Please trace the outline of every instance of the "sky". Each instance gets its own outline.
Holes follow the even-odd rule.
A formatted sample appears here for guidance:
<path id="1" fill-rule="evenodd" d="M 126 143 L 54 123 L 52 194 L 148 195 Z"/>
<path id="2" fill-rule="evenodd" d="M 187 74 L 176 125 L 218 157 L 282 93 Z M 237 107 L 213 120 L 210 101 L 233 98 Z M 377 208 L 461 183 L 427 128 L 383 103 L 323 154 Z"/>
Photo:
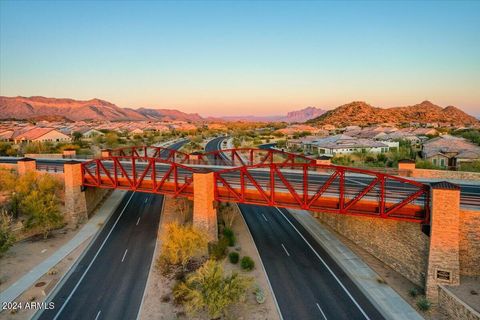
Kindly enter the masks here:
<path id="1" fill-rule="evenodd" d="M 215 1 L 211 2 L 109 1 L 12 1 L 0 0 L 0 96 L 30 96 L 65 97 L 84 100 L 98 97 L 124 107 L 172 108 L 204 115 L 273 115 L 310 106 L 330 109 L 355 100 L 361 100 L 380 107 L 412 105 L 427 99 L 441 106 L 456 105 L 472 115 L 480 115 L 480 1 L 461 2 L 431 1 L 361 2 Z"/>

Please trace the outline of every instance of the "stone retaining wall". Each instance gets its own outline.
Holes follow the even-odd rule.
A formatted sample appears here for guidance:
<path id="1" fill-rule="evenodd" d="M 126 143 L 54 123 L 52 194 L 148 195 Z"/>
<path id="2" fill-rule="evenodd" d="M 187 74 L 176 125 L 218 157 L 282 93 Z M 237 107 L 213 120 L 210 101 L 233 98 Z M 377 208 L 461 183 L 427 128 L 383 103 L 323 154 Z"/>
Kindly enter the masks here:
<path id="1" fill-rule="evenodd" d="M 475 320 L 480 320 L 480 314 L 462 301 L 452 293 L 444 286 L 439 286 L 439 305 L 442 312 L 445 313 L 448 319 Z"/>
<path id="2" fill-rule="evenodd" d="M 429 238 L 421 232 L 421 226 L 416 223 L 366 217 L 357 217 L 337 214 L 315 213 L 314 215 L 321 221 L 366 250 L 371 254 L 379 259 L 414 283 L 422 287 L 425 285 L 425 277 L 427 268 L 428 250 L 428 246 Z"/>
<path id="3" fill-rule="evenodd" d="M 409 177 L 416 178 L 426 178 L 439 179 L 468 180 L 473 180 L 480 181 L 480 173 L 476 172 L 453 171 L 443 170 L 419 169 L 415 169 L 410 172 Z"/>
<path id="4" fill-rule="evenodd" d="M 95 188 L 86 188 L 85 192 L 87 211 L 88 216 L 90 217 L 94 210 L 96 209 L 98 205 L 103 199 L 111 190 L 107 189 Z"/>
<path id="5" fill-rule="evenodd" d="M 460 274 L 468 276 L 480 276 L 480 211 L 474 211 L 460 210 L 460 224 L 459 228 L 460 242 L 459 244 Z"/>

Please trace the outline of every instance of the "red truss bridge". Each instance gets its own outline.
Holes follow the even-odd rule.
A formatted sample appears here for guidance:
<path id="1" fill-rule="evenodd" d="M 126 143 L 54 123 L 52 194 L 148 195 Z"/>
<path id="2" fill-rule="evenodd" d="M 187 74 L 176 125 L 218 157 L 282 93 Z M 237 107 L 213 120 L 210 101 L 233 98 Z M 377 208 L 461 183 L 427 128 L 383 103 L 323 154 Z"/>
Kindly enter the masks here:
<path id="1" fill-rule="evenodd" d="M 300 156 L 293 157 L 287 153 L 280 155 L 280 151 L 260 153 L 257 149 L 235 149 L 198 155 L 190 155 L 147 147 L 112 150 L 111 156 L 82 163 L 82 177 L 84 186 L 127 190 L 193 198 L 195 191 L 193 182 L 197 174 L 213 173 L 214 200 L 301 209 L 350 215 L 360 215 L 427 223 L 429 218 L 429 186 L 418 182 L 382 173 L 359 169 L 332 165 L 315 164 L 315 160 Z M 223 160 L 220 156 L 223 151 L 226 156 Z"/>
<path id="2" fill-rule="evenodd" d="M 110 156 L 117 157 L 156 158 L 154 159 L 169 161 L 181 164 L 221 166 L 247 166 L 276 163 L 284 164 L 315 163 L 315 160 L 304 156 L 272 149 L 261 149 L 251 148 L 229 149 L 204 153 L 188 154 L 176 150 L 163 147 L 143 146 L 134 146 L 115 149 L 109 151 Z"/>

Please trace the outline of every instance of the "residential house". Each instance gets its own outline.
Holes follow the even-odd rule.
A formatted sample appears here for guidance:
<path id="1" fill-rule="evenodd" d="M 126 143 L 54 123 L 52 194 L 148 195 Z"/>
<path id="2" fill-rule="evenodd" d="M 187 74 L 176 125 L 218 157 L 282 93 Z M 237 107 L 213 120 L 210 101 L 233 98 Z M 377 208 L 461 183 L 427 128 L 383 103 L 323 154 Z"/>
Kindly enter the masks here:
<path id="1" fill-rule="evenodd" d="M 452 169 L 456 169 L 462 163 L 466 163 L 478 160 L 480 160 L 480 146 L 474 144 L 463 138 L 449 135 L 443 135 L 425 142 L 422 147 L 422 157 L 426 160 L 437 166 Z"/>
<path id="2" fill-rule="evenodd" d="M 356 152 L 360 152 L 383 153 L 388 152 L 392 148 L 398 148 L 398 142 L 392 142 L 388 144 L 384 142 L 375 141 L 370 139 L 356 138 L 344 134 L 340 134 L 319 139 L 312 143 L 312 150 L 321 155 L 333 156 L 339 154 L 350 154 Z"/>
<path id="3" fill-rule="evenodd" d="M 18 135 L 12 138 L 16 144 L 20 143 L 41 142 L 67 142 L 71 141 L 71 137 L 53 128 L 33 128 Z"/>

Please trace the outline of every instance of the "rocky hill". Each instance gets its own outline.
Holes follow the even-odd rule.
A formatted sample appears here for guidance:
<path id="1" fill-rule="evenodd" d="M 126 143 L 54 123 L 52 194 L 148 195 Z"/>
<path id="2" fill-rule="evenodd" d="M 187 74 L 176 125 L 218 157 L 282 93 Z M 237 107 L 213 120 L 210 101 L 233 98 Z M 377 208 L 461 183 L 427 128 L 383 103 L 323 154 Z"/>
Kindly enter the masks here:
<path id="1" fill-rule="evenodd" d="M 414 122 L 423 124 L 430 123 L 437 123 L 457 125 L 471 125 L 480 124 L 479 120 L 467 114 L 461 110 L 453 106 L 449 106 L 444 108 L 427 101 L 411 106 L 384 108 L 378 108 L 361 101 L 356 101 L 338 107 L 325 113 L 320 116 L 310 120 L 306 123 L 318 125 L 331 124 L 340 127 L 351 125 L 358 125 L 363 126 L 382 123 L 395 123 L 397 124 Z"/>
<path id="2" fill-rule="evenodd" d="M 95 99 L 84 101 L 69 99 L 46 98 L 37 96 L 33 97 L 6 97 L 0 96 L 0 119 L 41 119 L 47 117 L 64 117 L 67 119 L 75 121 L 84 120 L 108 120 L 112 121 L 125 120 L 169 120 L 200 121 L 204 120 L 197 114 L 188 114 L 177 110 L 159 109 L 152 109 L 142 108 L 138 110 L 127 108 L 122 108 L 103 100 Z"/>

